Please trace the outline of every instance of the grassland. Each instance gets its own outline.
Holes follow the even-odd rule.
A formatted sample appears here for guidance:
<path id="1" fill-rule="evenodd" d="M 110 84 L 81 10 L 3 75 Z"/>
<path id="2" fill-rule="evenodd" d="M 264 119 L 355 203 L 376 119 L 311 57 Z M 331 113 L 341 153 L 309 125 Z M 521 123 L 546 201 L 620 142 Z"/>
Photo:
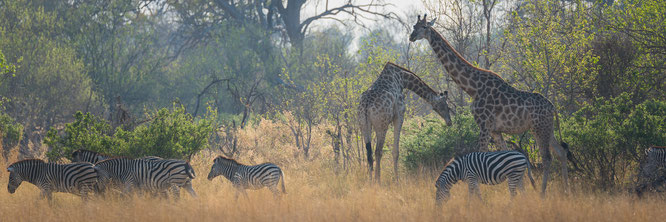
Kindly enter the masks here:
<path id="1" fill-rule="evenodd" d="M 253 164 L 270 161 L 282 167 L 286 175 L 287 194 L 276 201 L 268 190 L 248 191 L 249 198 L 234 199 L 235 191 L 227 180 L 219 177 L 210 182 L 206 178 L 214 157 L 219 154 L 206 149 L 191 160 L 198 176 L 193 182 L 194 189 L 198 192 L 200 198 L 192 198 L 183 190 L 179 201 L 143 197 L 96 199 L 84 202 L 78 197 L 70 194 L 56 193 L 52 204 L 39 199 L 39 191 L 33 184 L 23 183 L 13 195 L 4 190 L 0 190 L 0 221 L 229 221 L 662 221 L 666 216 L 666 198 L 658 197 L 639 199 L 621 192 L 612 194 L 584 192 L 584 185 L 573 184 L 572 194 L 561 196 L 557 179 L 549 185 L 549 195 L 544 199 L 528 184 L 525 194 L 512 199 L 509 195 L 506 183 L 495 186 L 481 186 L 484 201 L 469 200 L 465 183 L 457 183 L 452 190 L 452 199 L 438 210 L 434 205 L 434 182 L 437 172 L 408 176 L 404 169 L 402 180 L 397 184 L 392 183 L 392 170 L 389 156 L 385 154 L 382 185 L 374 185 L 368 181 L 365 167 L 354 166 L 351 170 L 336 175 L 330 145 L 326 146 L 325 128 L 316 128 L 311 151 L 312 160 L 305 161 L 289 139 L 289 131 L 278 124 L 263 121 L 255 127 L 249 127 L 240 133 L 239 144 L 246 149 L 236 157 L 240 162 Z M 8 174 L 4 169 L 0 173 L 0 184 L 6 187 Z M 0 159 L 0 165 L 5 166 L 14 161 L 16 157 L 11 157 L 6 163 Z M 535 178 L 540 182 L 540 175 Z"/>
<path id="2" fill-rule="evenodd" d="M 496 186 L 482 186 L 484 201 L 468 200 L 466 184 L 458 183 L 452 191 L 452 199 L 440 209 L 435 209 L 433 178 L 413 177 L 392 186 L 387 180 L 382 186 L 371 185 L 365 177 L 365 172 L 360 169 L 337 177 L 327 165 L 316 161 L 284 167 L 287 174 L 286 186 L 288 194 L 276 200 L 268 190 L 249 191 L 249 198 L 234 199 L 234 190 L 228 181 L 218 177 L 210 182 L 206 178 L 210 165 L 204 161 L 212 156 L 200 157 L 194 162 L 198 177 L 192 182 L 200 197 L 192 198 L 184 191 L 180 201 L 149 198 L 145 197 L 98 199 L 85 202 L 75 195 L 59 193 L 53 196 L 55 200 L 51 205 L 45 200 L 39 200 L 39 191 L 35 186 L 25 183 L 12 195 L 5 191 L 0 192 L 0 217 L 4 221 L 88 221 L 92 219 L 104 221 L 313 221 L 658 221 L 666 217 L 665 200 L 658 198 L 636 199 L 627 195 L 592 194 L 576 193 L 566 196 L 558 196 L 556 187 L 546 199 L 541 199 L 536 191 L 529 187 L 524 195 L 511 199 L 505 184 Z M 3 185 L 7 183 L 8 173 L 2 172 L 0 181 Z"/>

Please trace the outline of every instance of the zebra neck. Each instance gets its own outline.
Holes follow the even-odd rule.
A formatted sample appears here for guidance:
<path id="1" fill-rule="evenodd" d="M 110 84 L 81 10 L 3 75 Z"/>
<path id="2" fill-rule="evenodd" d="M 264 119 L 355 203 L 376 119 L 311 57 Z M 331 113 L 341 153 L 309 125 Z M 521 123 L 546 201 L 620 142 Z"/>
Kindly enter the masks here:
<path id="1" fill-rule="evenodd" d="M 237 172 L 240 165 L 235 165 L 231 164 L 229 165 L 223 165 L 222 173 L 221 174 L 228 179 L 231 180 L 233 179 L 235 173 Z"/>
<path id="2" fill-rule="evenodd" d="M 25 181 L 33 184 L 37 184 L 39 182 L 38 180 L 43 178 L 42 174 L 47 170 L 46 168 L 47 164 L 40 164 L 36 165 L 31 165 L 27 167 L 26 168 L 21 174 L 24 180 Z"/>

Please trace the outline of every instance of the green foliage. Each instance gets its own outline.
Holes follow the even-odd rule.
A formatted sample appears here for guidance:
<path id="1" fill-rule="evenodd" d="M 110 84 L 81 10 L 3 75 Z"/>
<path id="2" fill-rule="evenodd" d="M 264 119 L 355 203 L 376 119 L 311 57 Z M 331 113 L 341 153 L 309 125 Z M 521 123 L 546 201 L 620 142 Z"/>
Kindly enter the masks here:
<path id="1" fill-rule="evenodd" d="M 453 156 L 469 151 L 478 140 L 478 127 L 474 121 L 473 116 L 468 112 L 456 114 L 452 117 L 453 125 L 448 127 L 443 120 L 438 116 L 433 115 L 424 119 L 415 118 L 408 123 L 404 128 L 404 132 L 401 138 L 401 147 L 407 151 L 404 160 L 407 169 L 416 170 L 423 168 L 439 169 L 450 160 Z"/>
<path id="2" fill-rule="evenodd" d="M 64 157 L 71 160 L 71 153 L 78 149 L 85 149 L 113 155 L 127 155 L 127 143 L 117 138 L 113 137 L 113 130 L 109 123 L 102 119 L 94 116 L 89 113 L 84 114 L 78 111 L 74 116 L 74 121 L 65 125 L 64 129 L 59 132 L 55 129 L 50 129 L 44 142 L 51 148 L 47 153 L 47 158 L 51 161 L 57 161 Z"/>
<path id="3" fill-rule="evenodd" d="M 53 13 L 45 11 L 41 8 L 31 7 L 30 3 L 24 0 L 5 2 L 0 9 L 0 46 L 8 61 L 16 66 L 13 78 L 3 78 L 3 83 L 0 87 L 0 94 L 7 98 L 5 110 L 17 120 L 25 124 L 27 129 L 31 130 L 37 127 L 45 128 L 49 125 L 71 116 L 77 110 L 83 110 L 88 105 L 96 101 L 97 97 L 92 88 L 92 82 L 85 72 L 84 65 L 77 55 L 69 39 L 63 36 L 63 22 Z"/>
<path id="4" fill-rule="evenodd" d="M 15 66 L 6 62 L 4 54 L 3 55 L 2 50 L 0 50 L 0 86 L 2 82 L 2 79 L 6 78 L 5 77 L 5 75 L 12 74 L 12 76 L 15 71 Z"/>
<path id="5" fill-rule="evenodd" d="M 148 123 L 141 125 L 130 131 L 126 131 L 119 127 L 114 132 L 109 123 L 88 113 L 84 114 L 77 112 L 74 122 L 67 124 L 60 134 L 55 128 L 48 132 L 45 142 L 51 149 L 47 154 L 49 161 L 57 161 L 64 157 L 69 159 L 73 151 L 79 149 L 86 149 L 108 154 L 128 157 L 155 156 L 166 158 L 186 159 L 197 152 L 207 147 L 209 137 L 214 129 L 211 119 L 202 119 L 196 120 L 180 106 L 176 106 L 171 110 L 164 108 L 146 115 L 151 119 Z"/>
<path id="6" fill-rule="evenodd" d="M 592 104 L 586 105 L 563 122 L 562 131 L 566 141 L 570 143 L 572 151 L 579 160 L 584 178 L 590 178 L 589 182 L 599 189 L 610 189 L 619 184 L 625 183 L 628 177 L 633 171 L 636 161 L 640 160 L 643 151 L 651 145 L 666 144 L 666 102 L 653 100 L 649 100 L 633 107 L 629 94 L 625 93 L 611 100 L 599 99 Z"/>
<path id="7" fill-rule="evenodd" d="M 214 129 L 211 119 L 201 119 L 196 122 L 191 115 L 186 113 L 184 108 L 176 106 L 171 110 L 164 108 L 152 113 L 147 114 L 150 120 L 148 124 L 139 126 L 131 132 L 119 130 L 116 134 L 117 137 L 129 142 L 128 153 L 133 157 L 151 155 L 166 158 L 176 158 L 181 159 L 188 158 L 202 149 L 207 148 L 209 138 Z"/>
<path id="8" fill-rule="evenodd" d="M 13 118 L 6 114 L 0 112 L 0 139 L 3 143 L 2 145 L 7 149 L 13 147 L 18 144 L 18 142 L 22 139 L 23 135 L 23 127 L 20 123 L 16 123 Z"/>

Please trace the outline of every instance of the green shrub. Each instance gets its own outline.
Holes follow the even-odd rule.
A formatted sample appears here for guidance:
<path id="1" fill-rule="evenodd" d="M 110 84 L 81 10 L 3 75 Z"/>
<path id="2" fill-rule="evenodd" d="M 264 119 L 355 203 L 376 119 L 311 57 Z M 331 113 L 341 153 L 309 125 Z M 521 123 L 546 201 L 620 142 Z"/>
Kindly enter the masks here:
<path id="1" fill-rule="evenodd" d="M 208 139 L 214 128 L 210 119 L 195 120 L 190 114 L 185 113 L 185 109 L 180 106 L 176 106 L 171 110 L 165 108 L 147 114 L 149 121 L 142 125 L 138 126 L 131 131 L 126 131 L 119 127 L 113 131 L 108 122 L 89 114 L 83 114 L 79 112 L 75 115 L 75 121 L 66 125 L 64 130 L 59 133 L 55 130 L 50 130 L 45 141 L 48 146 L 52 149 L 46 153 L 50 161 L 57 161 L 64 157 L 71 160 L 71 153 L 78 149 L 86 149 L 118 156 L 136 157 L 147 156 L 157 156 L 165 158 L 185 159 L 208 146 Z"/>
<path id="2" fill-rule="evenodd" d="M 645 149 L 652 145 L 666 144 L 666 105 L 665 101 L 648 100 L 633 107 L 629 94 L 623 94 L 610 100 L 599 99 L 592 104 L 586 105 L 570 117 L 563 121 L 562 129 L 564 140 L 570 144 L 572 152 L 577 157 L 582 170 L 576 173 L 582 174 L 582 178 L 587 178 L 583 182 L 591 184 L 593 189 L 607 190 L 613 189 L 619 184 L 628 184 Z"/>
<path id="3" fill-rule="evenodd" d="M 15 122 L 13 118 L 8 115 L 3 113 L 4 114 L 0 114 L 0 137 L 3 143 L 2 145 L 7 149 L 13 147 L 18 144 L 18 142 L 22 139 L 23 135 L 23 126 L 20 124 Z"/>
<path id="4" fill-rule="evenodd" d="M 409 121 L 401 139 L 401 147 L 407 151 L 404 160 L 407 170 L 417 170 L 420 168 L 428 168 L 439 169 L 451 159 L 455 155 L 464 153 L 472 150 L 473 145 L 476 144 L 478 137 L 478 128 L 472 116 L 469 112 L 465 112 L 452 116 L 453 126 L 446 126 L 445 122 L 440 118 L 432 115 L 424 119 L 414 118 Z"/>

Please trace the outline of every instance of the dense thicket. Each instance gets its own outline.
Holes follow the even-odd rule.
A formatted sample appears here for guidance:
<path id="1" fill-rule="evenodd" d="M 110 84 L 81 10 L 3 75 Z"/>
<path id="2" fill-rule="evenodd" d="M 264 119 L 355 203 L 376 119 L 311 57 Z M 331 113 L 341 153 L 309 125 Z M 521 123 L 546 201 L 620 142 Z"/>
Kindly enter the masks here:
<path id="1" fill-rule="evenodd" d="M 435 28 L 471 63 L 495 71 L 516 88 L 541 93 L 558 107 L 563 137 L 584 166 L 577 174 L 597 189 L 610 189 L 628 182 L 645 148 L 651 145 L 664 145 L 664 98 L 666 85 L 666 2 L 654 0 L 583 1 L 475 1 L 465 0 L 423 1 L 426 11 L 406 12 L 410 17 L 400 17 L 401 9 L 381 4 L 362 5 L 355 2 L 339 6 L 314 7 L 314 13 L 303 11 L 317 1 L 185 1 L 163 0 L 80 1 L 62 0 L 0 0 L 0 132 L 6 143 L 18 144 L 24 155 L 41 156 L 45 151 L 34 148 L 46 143 L 49 159 L 56 160 L 66 156 L 74 149 L 85 148 L 117 155 L 162 155 L 166 157 L 184 158 L 209 145 L 230 155 L 247 148 L 236 143 L 237 131 L 267 118 L 286 127 L 294 145 L 308 158 L 311 149 L 332 149 L 311 146 L 315 126 L 327 127 L 337 158 L 341 157 L 353 167 L 362 167 L 362 150 L 355 113 L 359 95 L 372 83 L 386 62 L 394 62 L 412 70 L 435 89 L 449 91 L 451 107 L 456 107 L 455 125 L 446 128 L 439 118 L 425 117 L 431 112 L 429 106 L 412 93 L 406 93 L 407 109 L 403 145 L 406 170 L 439 169 L 451 156 L 472 150 L 478 133 L 468 109 L 471 99 L 452 82 L 424 41 L 409 43 L 407 39 L 417 14 L 427 13 L 430 18 L 438 18 Z M 537 150 L 528 134 L 504 137 L 528 150 L 538 164 Z M 358 24 L 369 28 L 362 32 L 351 32 Z M 341 22 L 333 24 L 319 22 L 326 19 Z M 375 23 L 367 22 L 366 17 L 376 18 Z"/>

